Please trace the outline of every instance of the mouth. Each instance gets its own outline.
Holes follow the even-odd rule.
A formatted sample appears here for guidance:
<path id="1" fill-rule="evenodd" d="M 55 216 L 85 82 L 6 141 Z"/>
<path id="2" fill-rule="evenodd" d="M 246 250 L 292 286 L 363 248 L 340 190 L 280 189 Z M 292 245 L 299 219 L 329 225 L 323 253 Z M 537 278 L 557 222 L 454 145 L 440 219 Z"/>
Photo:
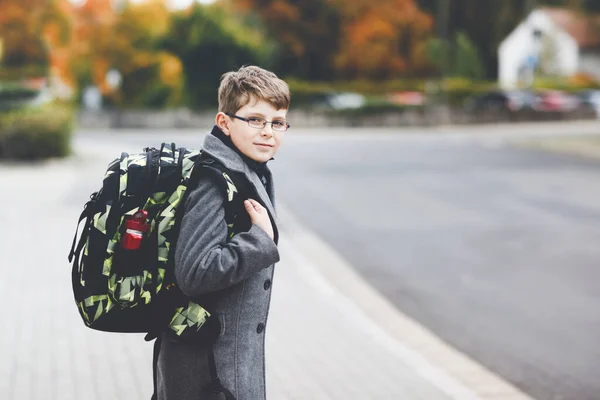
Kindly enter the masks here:
<path id="1" fill-rule="evenodd" d="M 270 148 L 274 146 L 271 145 L 259 143 L 256 143 L 254 144 L 260 146 L 264 147 L 268 147 Z"/>

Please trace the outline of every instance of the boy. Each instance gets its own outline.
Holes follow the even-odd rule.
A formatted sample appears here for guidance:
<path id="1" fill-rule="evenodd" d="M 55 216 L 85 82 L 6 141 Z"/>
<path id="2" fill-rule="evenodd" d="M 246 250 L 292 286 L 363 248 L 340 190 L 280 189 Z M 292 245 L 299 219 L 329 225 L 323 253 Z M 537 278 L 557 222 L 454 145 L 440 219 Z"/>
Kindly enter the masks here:
<path id="1" fill-rule="evenodd" d="M 285 120 L 290 103 L 290 93 L 287 84 L 271 72 L 254 66 L 248 66 L 223 75 L 218 93 L 219 109 L 212 132 L 206 136 L 203 146 L 204 153 L 244 179 L 243 185 L 234 181 L 241 197 L 236 215 L 239 222 L 246 218 L 246 229 L 229 237 L 225 214 L 226 194 L 208 174 L 203 174 L 196 188 L 191 191 L 184 205 L 184 214 L 175 252 L 175 275 L 179 286 L 184 294 L 202 304 L 210 304 L 207 308 L 220 322 L 220 331 L 212 344 L 204 345 L 177 342 L 163 334 L 157 369 L 157 400 L 193 400 L 220 399 L 253 400 L 265 399 L 264 341 L 274 264 L 279 261 L 277 242 L 277 230 L 274 219 L 274 189 L 271 174 L 266 164 L 275 155 L 289 125 Z"/>

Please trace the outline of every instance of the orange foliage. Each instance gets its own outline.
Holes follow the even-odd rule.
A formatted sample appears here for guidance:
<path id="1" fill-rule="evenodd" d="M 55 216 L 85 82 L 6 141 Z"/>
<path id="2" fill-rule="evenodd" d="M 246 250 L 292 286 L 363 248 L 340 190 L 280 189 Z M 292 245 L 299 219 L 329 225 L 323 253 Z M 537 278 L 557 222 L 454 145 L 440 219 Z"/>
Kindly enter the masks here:
<path id="1" fill-rule="evenodd" d="M 111 90 L 105 81 L 106 75 L 111 66 L 108 57 L 109 50 L 111 46 L 114 33 L 113 30 L 117 17 L 116 13 L 112 7 L 111 2 L 106 0 L 88 0 L 81 6 L 75 8 L 75 22 L 73 31 L 74 35 L 73 52 L 73 59 L 80 70 L 84 69 L 84 65 L 89 65 L 90 74 L 93 84 L 99 88 L 102 93 L 107 93 Z"/>
<path id="2" fill-rule="evenodd" d="M 170 15 L 163 0 L 151 0 L 133 6 L 122 13 L 116 26 L 119 34 L 114 43 L 114 51 L 118 58 L 118 67 L 123 74 L 133 73 L 141 69 L 158 68 L 158 79 L 167 86 L 174 88 L 180 86 L 183 70 L 180 60 L 176 57 L 166 52 L 161 52 L 156 50 L 155 42 L 170 30 Z"/>
<path id="3" fill-rule="evenodd" d="M 62 81 L 70 83 L 71 79 L 69 57 L 69 36 L 72 19 L 72 4 L 66 0 L 55 0 L 51 1 L 37 0 L 24 0 L 17 2 L 9 0 L 0 0 L 0 36 L 3 40 L 4 48 L 3 60 L 12 67 L 26 67 L 32 65 L 41 65 L 48 63 L 51 75 L 59 77 Z"/>
<path id="4" fill-rule="evenodd" d="M 573 75 L 568 78 L 568 83 L 573 86 L 579 88 L 596 87 L 599 83 L 598 79 L 591 75 L 584 72 L 580 72 Z"/>
<path id="5" fill-rule="evenodd" d="M 71 3 L 65 0 L 49 2 L 41 20 L 41 33 L 48 48 L 49 63 L 51 76 L 57 77 L 63 82 L 70 86 L 74 86 L 74 81 L 71 68 L 71 31 L 74 17 Z"/>
<path id="6" fill-rule="evenodd" d="M 230 5 L 231 11 L 234 12 L 241 10 L 245 11 L 256 10 L 260 15 L 265 24 L 269 26 L 271 33 L 277 36 L 277 41 L 294 55 L 301 56 L 305 53 L 307 44 L 304 37 L 298 32 L 307 30 L 301 26 L 308 22 L 303 17 L 301 10 L 304 3 L 319 2 L 320 0 L 294 2 L 289 0 L 271 0 L 267 1 L 253 0 L 233 0 Z"/>
<path id="7" fill-rule="evenodd" d="M 344 19 L 340 50 L 336 58 L 336 66 L 339 72 L 348 77 L 355 78 L 388 78 L 405 72 L 419 54 L 419 45 L 430 31 L 433 24 L 431 17 L 420 11 L 413 0 L 381 0 L 377 2 L 361 0 L 340 1 L 340 5 Z"/>
<path id="8" fill-rule="evenodd" d="M 255 9 L 282 47 L 301 59 L 308 56 L 311 51 L 322 59 L 328 56 L 333 57 L 336 76 L 342 78 L 390 78 L 406 72 L 415 66 L 423 67 L 423 43 L 430 34 L 433 24 L 431 16 L 422 12 L 414 0 L 230 0 L 233 4 L 246 10 Z M 336 18 L 323 18 L 323 13 L 333 13 Z M 339 21 L 339 31 L 329 25 L 332 20 L 335 27 Z M 330 45 L 319 52 L 319 46 Z"/>
<path id="9" fill-rule="evenodd" d="M 183 73 L 183 67 L 180 60 L 173 55 L 165 52 L 159 54 L 160 79 L 162 82 L 168 86 L 175 87 L 181 82 L 181 78 Z"/>

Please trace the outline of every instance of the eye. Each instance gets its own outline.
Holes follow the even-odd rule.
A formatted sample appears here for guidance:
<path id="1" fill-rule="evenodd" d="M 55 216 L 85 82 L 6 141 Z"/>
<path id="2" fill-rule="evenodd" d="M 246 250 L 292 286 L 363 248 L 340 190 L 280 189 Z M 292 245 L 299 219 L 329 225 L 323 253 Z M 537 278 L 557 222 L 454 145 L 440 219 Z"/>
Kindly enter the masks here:
<path id="1" fill-rule="evenodd" d="M 273 125 L 278 128 L 283 128 L 285 126 L 285 122 L 281 121 L 273 121 Z"/>
<path id="2" fill-rule="evenodd" d="M 253 123 L 262 123 L 264 120 L 262 118 L 256 117 L 252 117 L 248 118 L 249 121 Z"/>

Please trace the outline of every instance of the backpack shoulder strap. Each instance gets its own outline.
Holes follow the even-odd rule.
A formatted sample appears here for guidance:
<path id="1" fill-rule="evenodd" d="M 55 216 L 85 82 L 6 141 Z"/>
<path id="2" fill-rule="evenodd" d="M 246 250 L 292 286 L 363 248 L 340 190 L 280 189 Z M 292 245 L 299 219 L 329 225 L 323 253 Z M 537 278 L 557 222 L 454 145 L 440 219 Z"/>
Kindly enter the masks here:
<path id="1" fill-rule="evenodd" d="M 240 195 L 244 196 L 248 194 L 249 184 L 245 178 L 238 173 L 229 169 L 219 161 L 203 152 L 198 161 L 197 170 L 193 175 L 191 184 L 197 184 L 199 177 L 203 174 L 207 174 L 212 177 L 214 181 L 221 190 L 226 200 L 225 204 L 226 220 L 231 221 L 234 213 L 236 212 L 237 202 Z"/>

